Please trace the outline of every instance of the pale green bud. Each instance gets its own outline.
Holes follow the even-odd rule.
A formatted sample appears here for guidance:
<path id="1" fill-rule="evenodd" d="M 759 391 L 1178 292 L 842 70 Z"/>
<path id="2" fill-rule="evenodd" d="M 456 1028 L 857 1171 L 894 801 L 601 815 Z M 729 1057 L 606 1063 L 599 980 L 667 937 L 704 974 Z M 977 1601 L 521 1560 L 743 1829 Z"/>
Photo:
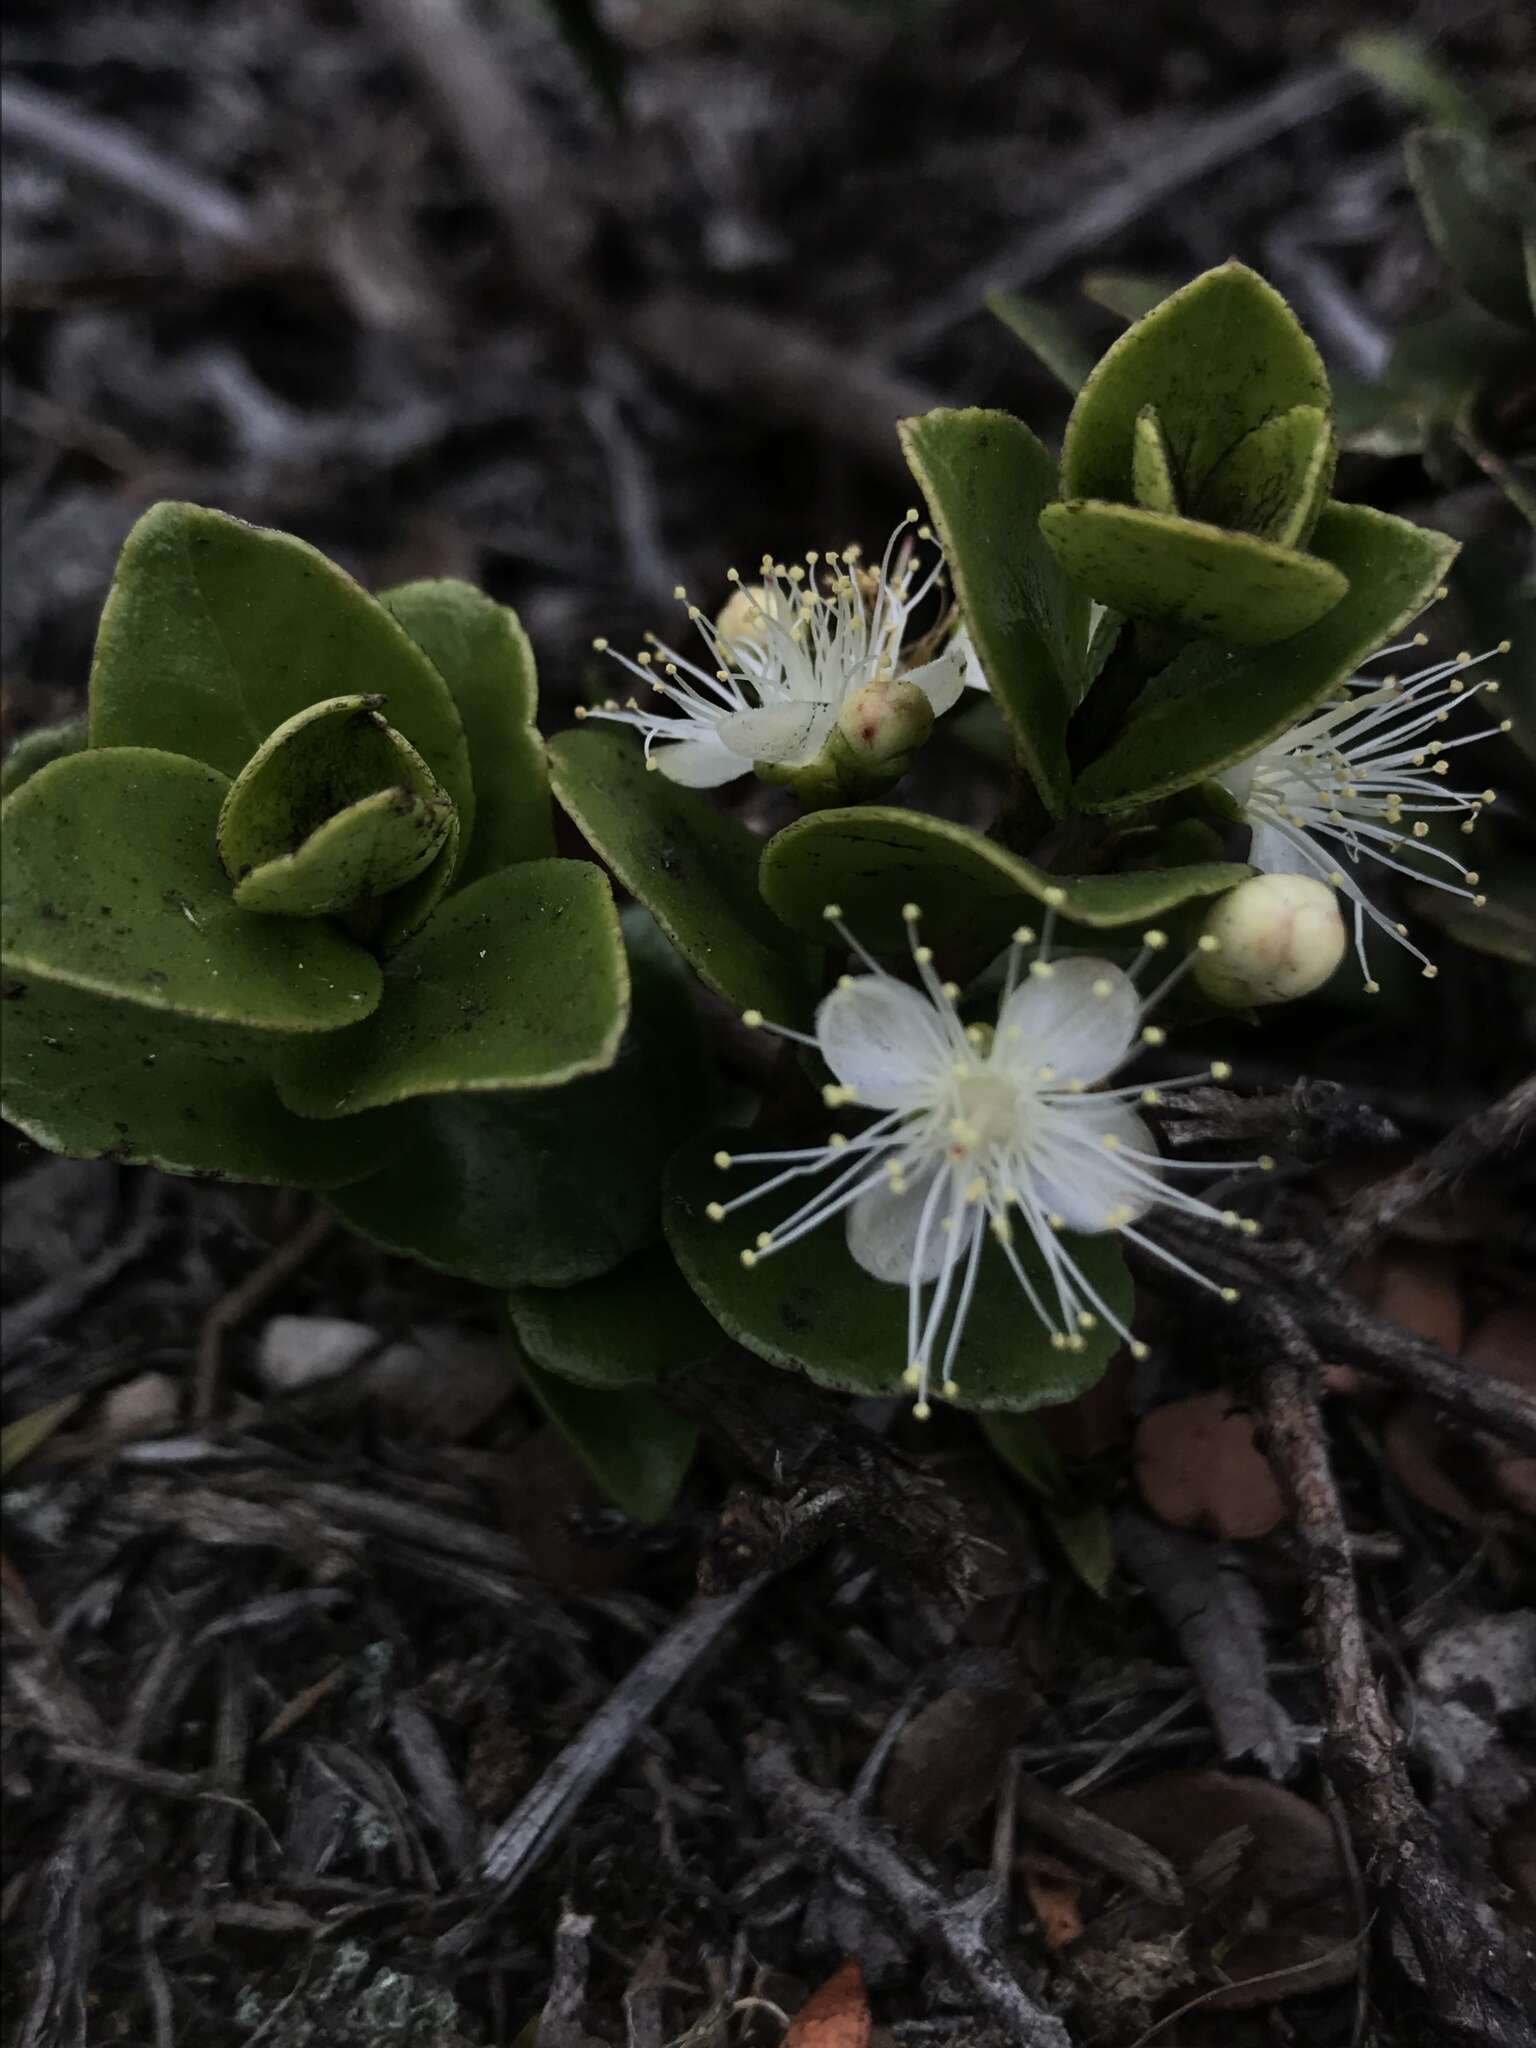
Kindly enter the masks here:
<path id="1" fill-rule="evenodd" d="M 844 704 L 838 720 L 838 733 L 854 761 L 862 767 L 886 768 L 900 760 L 904 768 L 911 754 L 927 739 L 935 722 L 931 702 L 922 689 L 898 678 L 878 679 L 855 691 Z"/>
<path id="2" fill-rule="evenodd" d="M 1257 875 L 1217 900 L 1205 918 L 1194 979 L 1212 1000 L 1234 1007 L 1262 1006 L 1301 998 L 1322 986 L 1338 967 L 1346 947 L 1346 929 L 1335 892 L 1321 880 L 1296 874 Z"/>

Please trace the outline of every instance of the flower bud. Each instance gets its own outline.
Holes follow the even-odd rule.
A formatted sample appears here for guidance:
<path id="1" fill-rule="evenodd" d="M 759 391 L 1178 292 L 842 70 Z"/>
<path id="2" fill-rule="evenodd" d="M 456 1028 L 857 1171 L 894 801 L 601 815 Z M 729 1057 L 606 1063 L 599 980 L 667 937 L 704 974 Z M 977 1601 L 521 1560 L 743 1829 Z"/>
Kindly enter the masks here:
<path id="1" fill-rule="evenodd" d="M 1285 873 L 1257 875 L 1217 900 L 1206 916 L 1202 936 L 1216 939 L 1216 949 L 1202 952 L 1195 968 L 1195 981 L 1211 999 L 1233 1007 L 1260 1006 L 1301 998 L 1322 986 L 1338 967 L 1346 947 L 1346 930 L 1335 893 L 1328 885 L 1312 877 Z"/>
<path id="2" fill-rule="evenodd" d="M 768 621 L 775 618 L 788 625 L 785 609 L 763 585 L 742 585 L 735 589 L 716 617 L 715 633 L 720 644 L 725 649 L 763 643 L 767 636 Z"/>
<path id="3" fill-rule="evenodd" d="M 929 736 L 935 719 L 930 699 L 920 687 L 895 677 L 870 682 L 849 696 L 838 718 L 838 732 L 856 763 L 864 767 L 885 767 L 904 762 Z"/>

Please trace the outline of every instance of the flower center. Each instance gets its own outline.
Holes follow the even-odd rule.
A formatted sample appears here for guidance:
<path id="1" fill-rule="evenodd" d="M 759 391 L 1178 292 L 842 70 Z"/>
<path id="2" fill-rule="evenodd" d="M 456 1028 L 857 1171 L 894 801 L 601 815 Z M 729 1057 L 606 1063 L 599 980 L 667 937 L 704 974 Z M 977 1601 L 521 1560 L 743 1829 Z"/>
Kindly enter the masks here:
<path id="1" fill-rule="evenodd" d="M 993 1150 L 1018 1148 L 1025 1140 L 1033 1096 L 1016 1078 L 1004 1074 L 989 1065 L 976 1065 L 954 1079 L 946 1102 L 950 1156 L 959 1159 Z"/>

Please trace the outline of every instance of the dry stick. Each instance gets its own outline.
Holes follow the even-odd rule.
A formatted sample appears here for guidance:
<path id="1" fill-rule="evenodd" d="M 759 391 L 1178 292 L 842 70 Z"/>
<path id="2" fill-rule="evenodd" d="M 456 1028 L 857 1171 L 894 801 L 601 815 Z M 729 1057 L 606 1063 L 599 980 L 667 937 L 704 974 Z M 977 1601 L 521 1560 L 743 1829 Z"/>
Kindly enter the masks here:
<path id="1" fill-rule="evenodd" d="M 130 130 L 100 116 L 84 113 L 42 88 L 17 80 L 0 85 L 0 116 L 9 143 L 30 146 L 125 193 L 230 254 L 247 256 L 259 253 L 264 239 L 250 209 L 220 186 L 162 154 Z"/>
<path id="2" fill-rule="evenodd" d="M 764 1574 L 726 1594 L 698 1599 L 639 1659 L 578 1736 L 557 1757 L 484 1848 L 479 1867 L 483 1880 L 496 1888 L 496 1909 L 503 1907 L 557 1841 L 583 1803 L 678 1684 L 691 1671 L 765 1582 Z"/>
<path id="3" fill-rule="evenodd" d="M 308 1262 L 333 1228 L 335 1219 L 328 1211 L 317 1209 L 293 1235 L 272 1250 L 266 1259 L 214 1305 L 203 1321 L 199 1336 L 193 1394 L 193 1420 L 201 1425 L 211 1422 L 217 1412 L 222 1376 L 224 1338 L 230 1331 L 261 1306 Z"/>
<path id="4" fill-rule="evenodd" d="M 770 1743 L 758 1746 L 746 1765 L 750 1784 L 768 1802 L 786 1815 L 795 1828 L 830 1850 L 884 1895 L 913 1937 L 932 1948 L 962 1978 L 977 2001 L 1008 2029 L 1008 2039 L 1022 2048 L 1072 2048 L 1064 2023 L 1029 1999 L 985 1937 L 977 1914 L 964 1904 L 957 1905 L 906 1866 L 883 1833 L 862 1818 L 841 1798 L 802 1779 L 782 1746 Z"/>
<path id="5" fill-rule="evenodd" d="M 1420 1203 L 1447 1189 L 1457 1180 L 1536 1135 L 1536 1075 L 1521 1082 L 1503 1098 L 1459 1124 L 1418 1160 L 1358 1192 L 1331 1230 L 1327 1257 L 1334 1272 L 1371 1246 Z"/>
<path id="6" fill-rule="evenodd" d="M 496 215 L 523 279 L 551 311 L 594 339 L 604 340 L 621 324 L 625 343 L 706 397 L 779 414 L 904 477 L 907 473 L 893 428 L 898 418 L 927 411 L 940 402 L 937 395 L 856 351 L 834 345 L 805 328 L 684 291 L 664 291 L 618 312 L 604 301 L 580 267 L 587 231 L 573 213 L 574 170 L 555 156 L 534 107 L 525 99 L 496 46 L 461 0 L 364 0 L 365 8 L 416 75 Z"/>
<path id="7" fill-rule="evenodd" d="M 2 1323 L 5 1355 L 12 1356 L 26 1344 L 46 1334 L 146 1253 L 160 1226 L 163 1183 L 149 1176 L 142 1177 L 135 1195 L 132 1219 L 121 1237 L 86 1264 L 51 1281 L 4 1314 Z"/>
<path id="8" fill-rule="evenodd" d="M 1334 1482 L 1317 1395 L 1318 1356 L 1295 1315 L 1273 1297 L 1244 1305 L 1245 1337 L 1264 1364 L 1258 1378 L 1268 1451 L 1292 1516 L 1296 1546 L 1308 1586 L 1308 1619 L 1325 1681 L 1330 1728 L 1325 1760 L 1360 1850 L 1365 1873 L 1410 1945 L 1419 1968 L 1402 1987 L 1432 2039 L 1453 2048 L 1530 2048 L 1529 2012 L 1536 2010 L 1536 1984 L 1520 1985 L 1512 1953 L 1491 1939 L 1449 1866 L 1405 1772 L 1399 1737 L 1370 1664 L 1340 1499 Z M 1379 1945 L 1378 1960 L 1390 1969 L 1396 1961 L 1390 1937 Z"/>
<path id="9" fill-rule="evenodd" d="M 1338 61 L 1309 69 L 1239 106 L 1195 123 L 1158 153 L 1142 152 L 1129 172 L 1112 179 L 1034 229 L 1010 250 L 965 273 L 936 301 L 896 327 L 889 337 L 890 350 L 899 357 L 920 349 L 977 311 L 991 292 L 1028 288 L 1146 215 L 1178 189 L 1308 121 L 1366 87 L 1364 77 Z"/>
<path id="10" fill-rule="evenodd" d="M 1169 1906 L 1183 1905 L 1183 1886 L 1172 1864 L 1154 1848 L 1136 1836 L 1092 1812 L 1038 1778 L 1019 1771 L 1014 1785 L 1018 1822 L 1080 1859 L 1112 1874 L 1157 1903 Z"/>

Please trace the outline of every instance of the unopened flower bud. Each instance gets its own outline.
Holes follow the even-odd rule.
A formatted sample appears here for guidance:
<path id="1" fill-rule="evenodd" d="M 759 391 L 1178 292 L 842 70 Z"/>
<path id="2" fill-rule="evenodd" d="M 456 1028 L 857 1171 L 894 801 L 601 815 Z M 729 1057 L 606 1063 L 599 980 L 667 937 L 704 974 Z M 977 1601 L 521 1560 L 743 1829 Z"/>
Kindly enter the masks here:
<path id="1" fill-rule="evenodd" d="M 718 614 L 715 623 L 715 633 L 721 646 L 727 648 L 763 644 L 767 636 L 769 619 L 776 618 L 788 624 L 783 603 L 777 604 L 765 586 L 756 584 L 737 587 Z"/>
<path id="2" fill-rule="evenodd" d="M 879 766 L 904 760 L 928 738 L 934 723 L 933 707 L 926 693 L 914 684 L 893 678 L 873 681 L 850 695 L 838 719 L 838 732 L 856 761 L 862 765 Z"/>
<path id="3" fill-rule="evenodd" d="M 1210 998 L 1230 1006 L 1260 1006 L 1301 998 L 1322 986 L 1338 967 L 1346 948 L 1346 930 L 1334 891 L 1319 879 L 1281 873 L 1256 876 L 1217 900 L 1206 916 L 1201 939 L 1215 939 L 1216 948 L 1200 951 L 1195 970 L 1196 982 Z"/>

